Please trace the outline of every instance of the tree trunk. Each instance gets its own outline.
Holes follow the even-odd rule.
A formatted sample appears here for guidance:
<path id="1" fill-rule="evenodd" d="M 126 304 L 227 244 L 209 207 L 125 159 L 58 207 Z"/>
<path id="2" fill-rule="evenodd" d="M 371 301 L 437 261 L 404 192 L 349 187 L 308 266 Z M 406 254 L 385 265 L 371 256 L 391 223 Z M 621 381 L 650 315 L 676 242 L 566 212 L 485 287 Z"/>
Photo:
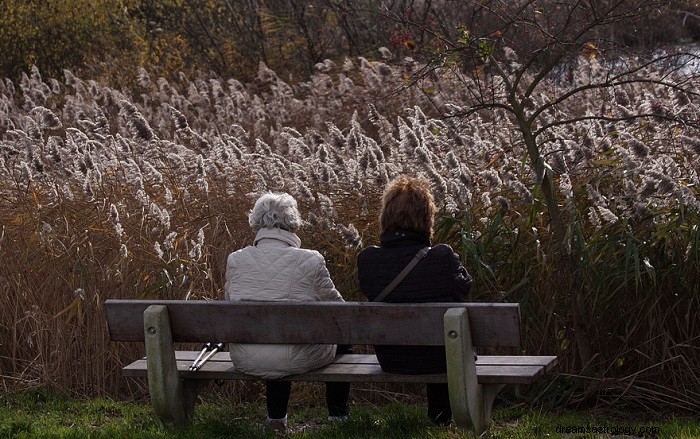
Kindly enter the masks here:
<path id="1" fill-rule="evenodd" d="M 583 300 L 586 296 L 584 276 L 579 269 L 579 262 L 580 248 L 571 246 L 571 239 L 569 231 L 570 226 L 565 219 L 565 214 L 558 202 L 554 186 L 552 171 L 542 156 L 531 126 L 522 110 L 522 106 L 515 104 L 516 116 L 527 150 L 531 165 L 538 179 L 536 183 L 540 185 L 547 209 L 553 242 L 549 257 L 548 263 L 554 264 L 555 279 L 552 279 L 552 288 L 563 289 L 562 294 L 567 295 L 571 319 L 578 356 L 583 368 L 589 367 L 592 362 L 594 355 L 590 340 L 590 318 Z"/>

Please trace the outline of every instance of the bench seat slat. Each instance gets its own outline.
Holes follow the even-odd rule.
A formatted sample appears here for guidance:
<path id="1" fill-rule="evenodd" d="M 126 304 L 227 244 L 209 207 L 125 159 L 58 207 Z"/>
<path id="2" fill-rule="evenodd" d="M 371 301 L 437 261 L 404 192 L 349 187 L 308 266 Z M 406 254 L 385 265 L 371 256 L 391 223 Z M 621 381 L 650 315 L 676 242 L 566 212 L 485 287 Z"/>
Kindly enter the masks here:
<path id="1" fill-rule="evenodd" d="M 543 366 L 547 372 L 553 369 L 557 364 L 557 356 L 521 356 L 523 355 L 511 356 L 481 355 L 477 357 L 476 365 L 520 365 Z M 335 358 L 334 363 L 369 364 L 378 364 L 378 360 L 374 354 L 343 354 Z M 176 351 L 176 359 L 179 360 L 192 362 L 199 355 L 199 351 Z M 228 352 L 218 352 L 208 361 L 222 361 L 230 363 L 230 357 Z"/>
<path id="2" fill-rule="evenodd" d="M 301 381 L 348 381 L 371 382 L 447 382 L 447 374 L 403 375 L 386 373 L 381 370 L 375 355 L 359 354 L 346 354 L 338 357 L 335 362 L 322 368 L 299 375 L 283 378 L 284 380 Z M 548 356 L 479 356 L 476 365 L 477 379 L 480 384 L 529 384 L 533 382 L 556 364 L 556 357 Z M 178 370 L 182 378 L 197 379 L 224 379 L 257 380 L 258 378 L 235 371 L 231 363 L 228 352 L 216 353 L 198 372 L 189 372 L 189 367 L 200 352 L 197 351 L 176 351 L 176 357 Z M 135 377 L 147 377 L 146 359 L 140 359 L 122 369 L 124 376 Z"/>
<path id="3" fill-rule="evenodd" d="M 377 364 L 376 356 L 372 354 L 343 354 L 336 357 L 334 361 L 336 363 L 369 364 Z M 175 351 L 176 359 L 179 360 L 193 362 L 199 354 L 199 351 Z M 224 352 L 218 352 L 207 361 L 221 361 L 230 362 L 231 360 L 228 350 Z"/>

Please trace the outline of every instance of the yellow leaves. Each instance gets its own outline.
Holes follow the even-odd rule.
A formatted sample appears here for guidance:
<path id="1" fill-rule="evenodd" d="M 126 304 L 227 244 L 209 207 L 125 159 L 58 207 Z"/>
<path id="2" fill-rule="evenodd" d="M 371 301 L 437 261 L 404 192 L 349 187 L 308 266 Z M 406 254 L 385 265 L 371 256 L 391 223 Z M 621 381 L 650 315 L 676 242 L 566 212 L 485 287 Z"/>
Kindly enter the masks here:
<path id="1" fill-rule="evenodd" d="M 274 13 L 265 8 L 261 8 L 258 12 L 260 20 L 261 30 L 265 35 L 271 35 L 284 34 L 290 25 L 289 22 L 290 20 L 286 17 L 281 16 Z"/>
<path id="2" fill-rule="evenodd" d="M 598 55 L 599 51 L 597 47 L 594 43 L 590 42 L 588 42 L 583 46 L 582 51 L 582 55 L 591 60 L 596 58 Z"/>
<path id="3" fill-rule="evenodd" d="M 557 333 L 556 337 L 560 344 L 560 348 L 562 351 L 566 351 L 569 347 L 571 342 L 571 340 L 567 335 L 565 330 L 561 328 Z"/>
<path id="4" fill-rule="evenodd" d="M 472 41 L 472 35 L 470 29 L 463 25 L 459 25 L 457 29 L 459 33 L 458 36 L 457 43 L 462 46 L 469 46 Z"/>
<path id="5" fill-rule="evenodd" d="M 566 338 L 561 341 L 560 349 L 563 351 L 567 350 L 570 345 L 570 339 Z"/>
<path id="6" fill-rule="evenodd" d="M 82 323 L 84 319 L 83 299 L 81 297 L 77 297 L 66 307 L 55 315 L 54 314 L 54 319 L 57 319 L 63 316 L 67 322 Z"/>
<path id="7" fill-rule="evenodd" d="M 505 153 L 502 151 L 494 155 L 494 156 L 484 167 L 484 169 L 488 169 L 490 168 L 497 162 L 502 158 L 504 157 Z"/>

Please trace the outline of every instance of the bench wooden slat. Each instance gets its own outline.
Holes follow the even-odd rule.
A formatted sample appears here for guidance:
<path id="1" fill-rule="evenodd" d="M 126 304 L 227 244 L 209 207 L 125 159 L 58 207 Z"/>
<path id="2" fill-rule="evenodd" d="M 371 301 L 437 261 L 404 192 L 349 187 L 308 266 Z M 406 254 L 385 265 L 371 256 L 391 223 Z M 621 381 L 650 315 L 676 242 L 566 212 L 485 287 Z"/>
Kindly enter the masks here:
<path id="1" fill-rule="evenodd" d="M 524 356 L 478 356 L 476 362 L 477 366 L 481 365 L 500 366 L 536 366 L 543 367 L 545 372 L 549 371 L 557 365 L 558 361 L 556 356 Z"/>
<path id="2" fill-rule="evenodd" d="M 543 367 L 546 373 L 555 367 L 558 361 L 556 356 L 523 356 L 525 355 L 511 356 L 481 355 L 477 357 L 476 366 L 536 366 Z M 372 354 L 344 354 L 335 358 L 334 363 L 376 364 L 379 364 L 376 356 Z M 231 361 L 227 354 L 222 355 L 227 355 L 219 361 Z"/>
<path id="3" fill-rule="evenodd" d="M 375 355 L 365 354 L 345 354 L 337 357 L 334 363 L 314 371 L 284 378 L 284 380 L 301 381 L 349 381 L 372 382 L 447 382 L 447 374 L 405 375 L 391 374 L 382 372 Z M 546 356 L 479 356 L 476 367 L 478 383 L 483 384 L 530 384 L 556 364 L 556 357 Z M 258 378 L 235 371 L 227 352 L 216 353 L 198 372 L 189 372 L 189 367 L 199 352 L 195 351 L 176 351 L 176 357 L 178 370 L 182 378 L 199 379 L 224 379 L 257 380 Z M 145 359 L 140 359 L 122 369 L 124 376 L 135 377 L 143 377 L 147 376 Z"/>
<path id="4" fill-rule="evenodd" d="M 343 354 L 335 357 L 334 362 L 339 363 L 366 364 L 378 364 L 375 354 Z M 193 362 L 199 354 L 199 351 L 176 351 L 176 359 L 179 360 Z M 207 361 L 222 361 L 229 362 L 231 361 L 229 351 L 219 352 L 215 354 Z"/>
<path id="5" fill-rule="evenodd" d="M 207 301 L 117 300 L 111 299 L 105 302 L 111 340 L 144 342 L 143 313 L 148 306 L 155 304 L 167 305 L 174 342 L 205 342 L 210 341 L 252 343 L 308 343 L 396 345 L 444 345 L 443 317 L 447 309 L 455 307 L 467 307 L 472 329 L 473 345 L 478 346 L 509 347 L 521 347 L 519 304 L 469 303 L 396 304 L 355 302 L 249 302 Z M 259 331 L 262 326 L 268 331 Z"/>
<path id="6" fill-rule="evenodd" d="M 537 366 L 545 367 L 546 373 L 557 365 L 557 356 L 524 356 L 522 355 L 512 356 L 481 355 L 477 357 L 476 365 L 514 365 Z M 379 364 L 376 355 L 372 354 L 344 354 L 336 357 L 333 363 L 368 364 Z M 199 351 L 176 351 L 176 359 L 180 361 L 189 361 L 190 363 L 199 355 Z M 218 352 L 208 361 L 212 362 L 221 361 L 230 363 L 230 357 L 228 352 Z"/>

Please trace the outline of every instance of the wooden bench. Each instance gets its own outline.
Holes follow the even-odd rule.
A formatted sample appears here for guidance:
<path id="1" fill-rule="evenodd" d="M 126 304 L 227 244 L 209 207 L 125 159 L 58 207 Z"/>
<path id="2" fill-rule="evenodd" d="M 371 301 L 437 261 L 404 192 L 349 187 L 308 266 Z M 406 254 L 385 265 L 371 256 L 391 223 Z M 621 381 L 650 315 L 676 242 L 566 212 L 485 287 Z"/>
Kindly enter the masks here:
<path id="1" fill-rule="evenodd" d="M 463 303 L 420 304 L 397 304 L 354 302 L 249 302 L 138 300 L 106 300 L 105 306 L 111 339 L 115 341 L 145 342 L 146 356 L 124 367 L 123 374 L 130 377 L 147 377 L 152 405 L 162 424 L 170 428 L 186 425 L 193 410 L 197 394 L 209 380 L 251 380 L 260 379 L 236 371 L 227 352 L 217 354 L 198 371 L 188 370 L 199 351 L 176 351 L 174 342 L 272 343 L 382 345 L 442 345 L 446 346 L 447 374 L 399 375 L 382 372 L 374 355 L 341 355 L 332 363 L 319 369 L 285 378 L 294 381 L 405 382 L 448 382 L 453 419 L 460 428 L 473 428 L 479 434 L 488 428 L 492 405 L 497 394 L 506 384 L 531 384 L 556 365 L 554 356 L 478 356 L 475 362 L 474 347 L 522 347 L 519 304 Z"/>

